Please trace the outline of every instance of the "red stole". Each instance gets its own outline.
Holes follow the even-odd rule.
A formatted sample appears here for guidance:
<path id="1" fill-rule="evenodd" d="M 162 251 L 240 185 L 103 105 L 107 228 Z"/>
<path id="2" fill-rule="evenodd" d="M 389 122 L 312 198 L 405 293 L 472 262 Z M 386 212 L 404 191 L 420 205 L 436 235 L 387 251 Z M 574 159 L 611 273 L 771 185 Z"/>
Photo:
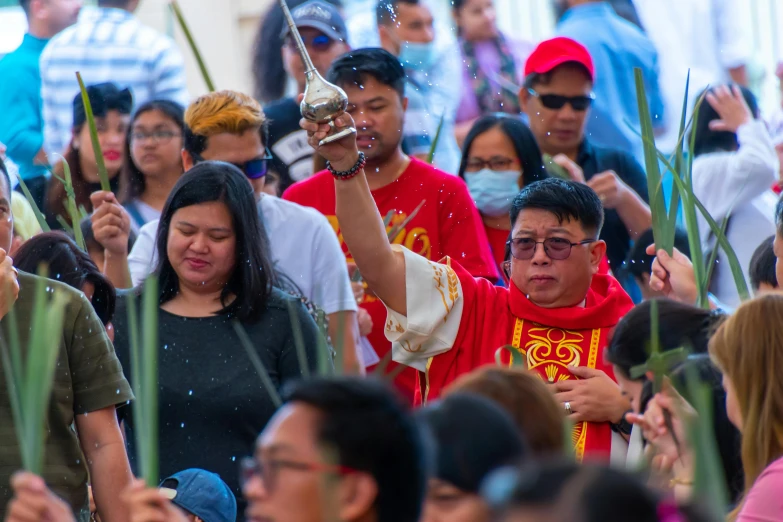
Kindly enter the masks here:
<path id="1" fill-rule="evenodd" d="M 568 371 L 567 366 L 585 366 L 602 370 L 614 379 L 611 365 L 604 363 L 601 350 L 608 344 L 608 336 L 621 317 L 633 307 L 633 303 L 617 281 L 611 276 L 598 274 L 594 276 L 583 307 L 548 309 L 535 305 L 512 283 L 510 289 L 495 286 L 485 280 L 474 278 L 458 264 L 447 261 L 458 277 L 462 287 L 464 306 L 458 334 L 452 349 L 429 360 L 422 384 L 424 401 L 438 397 L 444 388 L 460 375 L 487 364 L 496 364 L 495 355 L 499 347 L 511 344 L 527 359 L 528 367 L 548 383 L 577 378 Z M 609 459 L 611 447 L 611 429 L 609 423 L 581 423 L 574 427 L 573 437 L 577 456 L 580 460 L 585 455 Z M 510 355 L 504 352 L 502 362 L 510 364 Z"/>

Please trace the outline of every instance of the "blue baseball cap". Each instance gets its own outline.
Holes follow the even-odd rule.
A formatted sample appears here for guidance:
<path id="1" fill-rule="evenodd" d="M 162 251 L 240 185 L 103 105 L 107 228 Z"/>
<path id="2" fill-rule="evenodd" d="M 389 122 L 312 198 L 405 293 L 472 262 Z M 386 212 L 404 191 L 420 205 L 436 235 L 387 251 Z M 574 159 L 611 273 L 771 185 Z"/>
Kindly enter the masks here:
<path id="1" fill-rule="evenodd" d="M 237 504 L 235 496 L 226 483 L 216 474 L 200 469 L 193 468 L 182 471 L 163 480 L 159 489 L 162 494 L 180 508 L 198 517 L 205 522 L 235 522 L 237 514 Z"/>

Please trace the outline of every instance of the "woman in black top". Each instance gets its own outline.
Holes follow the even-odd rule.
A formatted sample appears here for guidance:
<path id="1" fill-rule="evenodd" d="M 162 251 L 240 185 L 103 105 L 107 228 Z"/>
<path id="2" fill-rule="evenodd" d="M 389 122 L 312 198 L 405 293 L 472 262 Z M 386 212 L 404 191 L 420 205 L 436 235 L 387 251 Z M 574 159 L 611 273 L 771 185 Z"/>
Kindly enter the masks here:
<path id="1" fill-rule="evenodd" d="M 276 409 L 274 403 L 266 391 L 232 325 L 237 319 L 247 333 L 275 386 L 279 388 L 287 381 L 300 378 L 302 371 L 296 351 L 288 303 L 293 302 L 303 335 L 308 368 L 313 372 L 317 365 L 318 330 L 316 324 L 299 301 L 273 287 L 274 277 L 263 240 L 252 189 L 242 171 L 227 163 L 207 161 L 196 166 L 181 177 L 174 187 L 162 212 L 157 240 L 159 263 L 156 270 L 160 283 L 159 334 L 159 396 L 160 476 L 165 477 L 186 468 L 202 468 L 219 474 L 239 499 L 238 468 L 241 457 L 252 452 L 254 441 Z M 134 369 L 130 365 L 126 298 L 120 297 L 117 305 L 115 347 L 129 380 Z M 135 426 L 131 411 L 124 423 L 131 432 Z M 133 436 L 127 436 L 133 463 Z"/>

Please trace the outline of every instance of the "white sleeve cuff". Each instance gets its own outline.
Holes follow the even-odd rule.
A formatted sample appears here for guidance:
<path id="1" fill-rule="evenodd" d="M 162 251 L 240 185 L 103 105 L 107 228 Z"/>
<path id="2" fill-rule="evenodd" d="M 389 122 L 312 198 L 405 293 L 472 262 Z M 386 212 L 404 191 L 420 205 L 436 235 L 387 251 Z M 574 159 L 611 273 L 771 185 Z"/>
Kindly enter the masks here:
<path id="1" fill-rule="evenodd" d="M 403 252 L 405 260 L 407 317 L 387 307 L 387 318 L 385 326 L 385 334 L 388 340 L 392 342 L 393 361 L 413 367 L 421 371 L 426 371 L 427 360 L 452 348 L 458 334 L 464 303 L 462 288 L 458 276 L 450 266 L 433 262 L 398 245 L 392 245 L 394 250 Z"/>

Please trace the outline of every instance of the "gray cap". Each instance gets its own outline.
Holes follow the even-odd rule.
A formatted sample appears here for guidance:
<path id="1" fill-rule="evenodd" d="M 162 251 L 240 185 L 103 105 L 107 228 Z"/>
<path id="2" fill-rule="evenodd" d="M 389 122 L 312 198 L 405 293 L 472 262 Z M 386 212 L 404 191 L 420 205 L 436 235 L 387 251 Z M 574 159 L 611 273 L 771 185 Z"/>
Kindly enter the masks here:
<path id="1" fill-rule="evenodd" d="M 320 0 L 312 0 L 303 4 L 292 10 L 292 16 L 297 28 L 309 27 L 320 31 L 332 39 L 338 41 L 348 42 L 348 33 L 346 25 L 338 9 L 333 5 L 328 2 Z M 286 23 L 281 36 L 286 37 L 289 33 L 289 28 Z"/>

